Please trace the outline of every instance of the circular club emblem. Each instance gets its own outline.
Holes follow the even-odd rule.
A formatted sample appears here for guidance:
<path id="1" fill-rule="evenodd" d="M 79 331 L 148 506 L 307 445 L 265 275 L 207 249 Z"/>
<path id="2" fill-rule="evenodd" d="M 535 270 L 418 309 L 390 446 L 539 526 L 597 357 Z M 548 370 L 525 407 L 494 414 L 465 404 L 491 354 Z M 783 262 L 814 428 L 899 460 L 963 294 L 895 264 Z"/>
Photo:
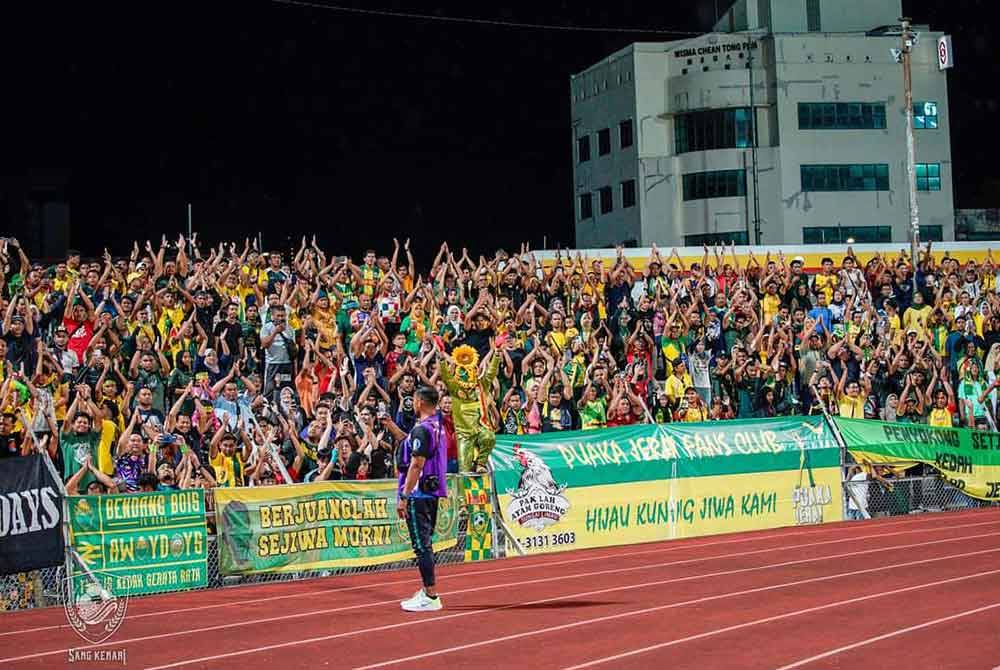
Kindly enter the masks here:
<path id="1" fill-rule="evenodd" d="M 445 537 L 450 535 L 454 527 L 456 517 L 455 512 L 455 508 L 450 498 L 439 498 L 438 509 L 438 514 L 435 527 L 435 534 L 439 537 Z"/>
<path id="2" fill-rule="evenodd" d="M 477 511 L 472 514 L 470 524 L 471 532 L 474 537 L 480 540 L 484 539 L 486 537 L 489 525 L 489 519 L 487 513 L 481 511 Z"/>
<path id="3" fill-rule="evenodd" d="M 456 521 L 455 506 L 450 498 L 445 497 L 438 499 L 438 515 L 434 530 L 434 534 L 436 538 L 440 538 L 449 537 L 453 531 Z M 395 528 L 398 536 L 401 541 L 405 543 L 410 543 L 410 535 L 407 523 L 405 519 L 398 519 Z"/>
<path id="4" fill-rule="evenodd" d="M 91 573 L 90 575 L 76 574 L 64 578 L 63 583 L 64 596 L 63 601 L 66 618 L 73 630 L 83 639 L 92 644 L 99 644 L 109 639 L 119 628 L 124 620 L 128 603 L 128 592 L 115 594 L 105 585 L 115 583 L 113 575 L 101 573 Z"/>
<path id="5" fill-rule="evenodd" d="M 408 544 L 410 543 L 410 536 L 408 526 L 406 520 L 402 519 L 398 519 L 395 526 L 397 534 L 401 542 Z"/>

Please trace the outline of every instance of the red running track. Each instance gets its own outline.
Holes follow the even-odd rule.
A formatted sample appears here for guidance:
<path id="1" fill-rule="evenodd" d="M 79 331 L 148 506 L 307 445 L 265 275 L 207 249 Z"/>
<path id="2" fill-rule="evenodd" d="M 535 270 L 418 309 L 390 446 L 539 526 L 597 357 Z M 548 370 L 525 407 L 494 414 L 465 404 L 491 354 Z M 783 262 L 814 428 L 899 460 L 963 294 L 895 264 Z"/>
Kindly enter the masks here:
<path id="1" fill-rule="evenodd" d="M 556 554 L 439 568 L 444 611 L 419 615 L 401 612 L 397 602 L 418 588 L 416 571 L 380 573 L 172 594 L 132 600 L 123 627 L 100 649 L 127 650 L 127 667 L 264 669 L 325 668 L 650 668 L 878 668 L 882 667 L 988 669 L 1000 666 L 1000 508 L 789 529 Z M 0 668 L 66 668 L 70 649 L 87 648 L 68 626 L 60 608 L 5 614 L 0 619 Z"/>

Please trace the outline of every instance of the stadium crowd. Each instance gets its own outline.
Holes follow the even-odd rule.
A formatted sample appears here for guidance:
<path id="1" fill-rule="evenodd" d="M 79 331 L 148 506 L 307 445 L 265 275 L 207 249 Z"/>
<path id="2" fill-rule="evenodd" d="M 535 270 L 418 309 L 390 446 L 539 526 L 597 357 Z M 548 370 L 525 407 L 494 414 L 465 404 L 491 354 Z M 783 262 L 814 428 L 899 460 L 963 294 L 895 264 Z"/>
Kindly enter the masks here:
<path id="1" fill-rule="evenodd" d="M 708 421 L 818 413 L 940 425 L 992 426 L 1000 377 L 1000 298 L 991 254 L 983 264 L 933 259 L 929 245 L 915 269 L 904 252 L 860 263 L 849 246 L 839 266 L 827 257 L 817 273 L 806 273 L 803 258 L 768 254 L 741 262 L 734 248 L 705 248 L 702 261 L 686 265 L 675 250 L 666 256 L 654 247 L 645 263 L 632 264 L 620 248 L 610 264 L 576 252 L 543 264 L 529 248 L 477 260 L 442 243 L 433 264 L 418 274 L 408 240 L 386 257 L 369 250 L 359 264 L 304 239 L 293 254 L 263 253 L 249 241 L 206 248 L 194 237 L 134 246 L 128 257 L 83 260 L 75 251 L 54 266 L 33 262 L 13 238 L 0 242 L 2 337 L 0 341 L 0 458 L 47 449 L 73 492 L 92 493 L 392 477 L 397 440 L 414 425 L 413 392 L 422 383 L 439 388 L 452 468 L 459 468 L 446 369 L 458 350 L 484 381 L 480 395 L 472 397 L 485 429 L 514 434 L 609 427 L 645 422 Z"/>

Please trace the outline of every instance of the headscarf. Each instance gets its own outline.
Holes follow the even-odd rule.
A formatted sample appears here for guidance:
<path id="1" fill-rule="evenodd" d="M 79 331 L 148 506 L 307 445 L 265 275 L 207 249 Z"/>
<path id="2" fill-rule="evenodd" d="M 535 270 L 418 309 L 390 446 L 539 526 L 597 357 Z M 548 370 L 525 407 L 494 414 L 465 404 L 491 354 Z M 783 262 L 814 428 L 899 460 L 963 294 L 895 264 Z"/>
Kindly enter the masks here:
<path id="1" fill-rule="evenodd" d="M 887 395 L 884 407 L 881 410 L 882 420 L 888 422 L 895 422 L 897 419 L 897 408 L 895 407 L 890 406 L 890 399 L 897 399 L 897 406 L 898 408 L 898 397 L 895 393 Z"/>

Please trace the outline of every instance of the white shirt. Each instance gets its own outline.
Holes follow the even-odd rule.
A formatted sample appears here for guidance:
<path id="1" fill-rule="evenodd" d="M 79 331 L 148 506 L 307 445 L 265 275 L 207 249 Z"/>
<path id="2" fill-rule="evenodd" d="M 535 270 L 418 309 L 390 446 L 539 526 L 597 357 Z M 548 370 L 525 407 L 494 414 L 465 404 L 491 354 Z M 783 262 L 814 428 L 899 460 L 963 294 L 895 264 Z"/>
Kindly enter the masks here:
<path id="1" fill-rule="evenodd" d="M 848 509 L 861 511 L 862 509 L 867 510 L 868 487 L 863 485 L 851 485 L 850 490 L 853 496 L 848 495 Z M 864 471 L 860 471 L 851 476 L 848 482 L 863 482 L 868 480 L 867 474 Z M 855 498 L 857 499 L 858 503 L 855 503 Z M 859 503 L 862 507 L 858 507 Z"/>

